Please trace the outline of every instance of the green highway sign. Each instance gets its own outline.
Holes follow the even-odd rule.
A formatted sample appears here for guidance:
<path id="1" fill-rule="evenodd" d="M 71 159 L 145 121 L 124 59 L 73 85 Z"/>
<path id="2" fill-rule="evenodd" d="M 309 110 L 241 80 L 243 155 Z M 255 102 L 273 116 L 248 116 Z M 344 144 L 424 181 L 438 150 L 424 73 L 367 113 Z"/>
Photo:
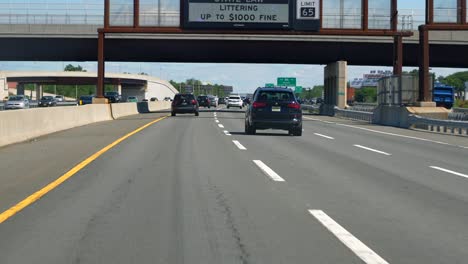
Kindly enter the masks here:
<path id="1" fill-rule="evenodd" d="M 303 87 L 301 86 L 296 86 L 295 89 L 295 93 L 298 93 L 299 94 L 303 92 Z"/>
<path id="2" fill-rule="evenodd" d="M 272 83 L 267 83 L 266 82 L 265 87 L 274 87 L 276 86 Z"/>
<path id="3" fill-rule="evenodd" d="M 278 86 L 295 87 L 296 85 L 296 78 L 288 77 L 281 77 L 277 78 L 277 84 Z"/>

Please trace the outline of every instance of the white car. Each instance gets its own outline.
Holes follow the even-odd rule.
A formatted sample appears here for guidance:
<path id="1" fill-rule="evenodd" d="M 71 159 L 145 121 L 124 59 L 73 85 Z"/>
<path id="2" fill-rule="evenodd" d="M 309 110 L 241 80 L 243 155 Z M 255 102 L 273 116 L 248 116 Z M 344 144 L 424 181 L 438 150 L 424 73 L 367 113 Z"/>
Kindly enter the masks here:
<path id="1" fill-rule="evenodd" d="M 55 98 L 57 102 L 64 102 L 65 100 L 64 96 L 60 95 L 56 95 Z"/>
<path id="2" fill-rule="evenodd" d="M 243 106 L 243 101 L 241 97 L 238 95 L 230 95 L 227 102 L 227 108 L 229 109 L 231 107 L 239 107 L 241 110 Z"/>

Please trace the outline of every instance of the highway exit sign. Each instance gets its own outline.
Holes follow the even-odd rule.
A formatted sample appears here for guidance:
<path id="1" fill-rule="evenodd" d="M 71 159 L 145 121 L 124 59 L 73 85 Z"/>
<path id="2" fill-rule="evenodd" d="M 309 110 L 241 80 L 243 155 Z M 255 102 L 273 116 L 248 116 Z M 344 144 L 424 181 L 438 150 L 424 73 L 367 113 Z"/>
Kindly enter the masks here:
<path id="1" fill-rule="evenodd" d="M 267 83 L 266 82 L 265 87 L 274 87 L 276 86 L 272 83 Z"/>
<path id="2" fill-rule="evenodd" d="M 277 79 L 277 85 L 280 86 L 291 87 L 295 87 L 296 85 L 296 78 L 288 77 L 280 77 L 278 78 Z"/>
<path id="3" fill-rule="evenodd" d="M 303 90 L 303 87 L 301 86 L 296 86 L 295 89 L 295 93 L 297 94 L 301 94 Z"/>

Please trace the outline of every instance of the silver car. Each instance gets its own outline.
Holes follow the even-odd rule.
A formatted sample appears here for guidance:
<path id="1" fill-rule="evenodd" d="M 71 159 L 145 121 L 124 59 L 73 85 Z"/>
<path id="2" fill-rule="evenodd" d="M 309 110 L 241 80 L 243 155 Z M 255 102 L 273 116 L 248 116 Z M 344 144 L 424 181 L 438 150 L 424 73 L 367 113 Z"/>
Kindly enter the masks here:
<path id="1" fill-rule="evenodd" d="M 12 109 L 26 109 L 30 108 L 30 103 L 28 99 L 24 96 L 23 95 L 19 95 L 17 96 L 10 96 L 8 100 L 5 105 L 5 109 L 7 110 Z"/>

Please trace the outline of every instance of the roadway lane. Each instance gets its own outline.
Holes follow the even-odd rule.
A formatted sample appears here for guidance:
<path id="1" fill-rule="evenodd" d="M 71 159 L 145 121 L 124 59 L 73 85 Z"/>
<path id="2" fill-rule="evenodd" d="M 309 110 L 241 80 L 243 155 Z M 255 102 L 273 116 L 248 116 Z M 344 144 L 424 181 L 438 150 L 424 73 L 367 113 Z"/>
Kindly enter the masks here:
<path id="1" fill-rule="evenodd" d="M 272 181 L 252 162 L 251 154 L 232 143 L 232 136 L 226 136 L 214 120 L 213 113 L 201 113 L 199 118 L 189 115 L 168 118 L 150 127 L 112 149 L 37 202 L 0 225 L 0 236 L 7 239 L 0 240 L 1 263 L 234 263 L 362 263 L 362 261 L 308 213 L 302 200 L 291 199 L 294 195 L 288 185 Z M 239 114 L 232 114 L 233 121 L 237 121 Z"/>
<path id="2" fill-rule="evenodd" d="M 218 114 L 218 118 L 225 128 L 245 147 L 252 158 L 260 158 L 285 180 L 289 190 L 283 198 L 292 204 L 302 204 L 309 209 L 318 209 L 323 210 L 334 219 L 390 263 L 466 263 L 468 256 L 466 245 L 468 241 L 468 230 L 466 229 L 468 201 L 466 190 L 468 186 L 468 179 L 429 168 L 429 164 L 442 164 L 467 175 L 468 171 L 466 160 L 468 150 L 457 146 L 450 146 L 404 138 L 395 138 L 390 136 L 322 122 L 304 122 L 304 137 L 292 137 L 283 132 L 267 131 L 256 136 L 247 136 L 243 134 L 243 116 L 239 114 Z M 368 147 L 386 153 L 379 153 L 354 146 Z M 460 145 L 466 143 L 463 138 L 459 138 Z"/>

